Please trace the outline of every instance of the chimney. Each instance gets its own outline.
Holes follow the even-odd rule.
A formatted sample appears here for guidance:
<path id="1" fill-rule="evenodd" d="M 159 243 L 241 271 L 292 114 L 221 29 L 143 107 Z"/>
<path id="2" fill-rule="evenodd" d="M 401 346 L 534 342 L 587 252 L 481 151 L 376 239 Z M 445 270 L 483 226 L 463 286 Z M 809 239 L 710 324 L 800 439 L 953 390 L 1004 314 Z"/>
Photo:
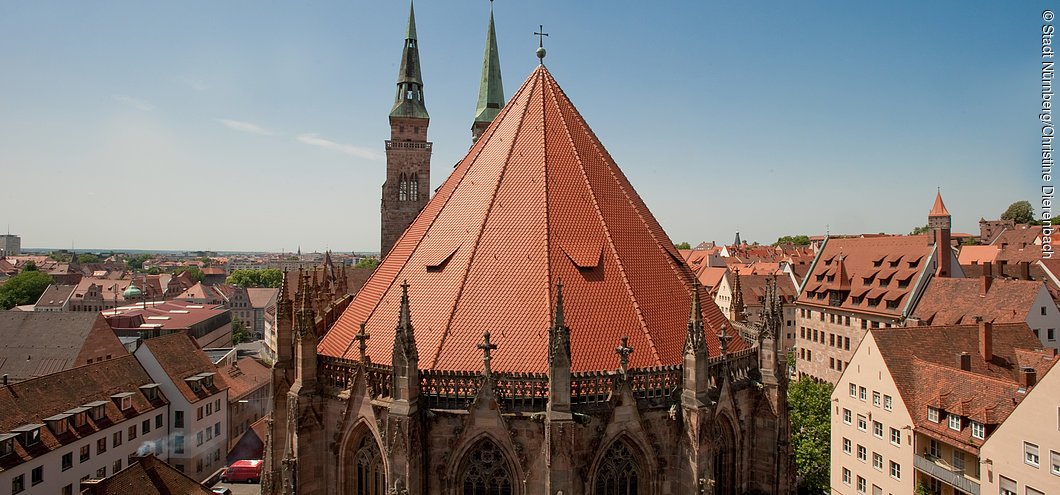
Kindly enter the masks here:
<path id="1" fill-rule="evenodd" d="M 1030 262 L 1026 261 L 1022 261 L 1019 263 L 1020 273 L 1020 279 L 1025 280 L 1031 280 L 1030 271 Z"/>
<path id="2" fill-rule="evenodd" d="M 959 369 L 966 371 L 971 371 L 971 355 L 966 352 L 961 352 L 958 356 L 958 363 Z"/>
<path id="3" fill-rule="evenodd" d="M 1034 367 L 1021 367 L 1020 372 L 1019 381 L 1021 388 L 1028 389 L 1034 386 L 1036 382 L 1036 373 Z"/>
<path id="4" fill-rule="evenodd" d="M 979 342 L 980 354 L 983 359 L 988 362 L 992 361 L 993 356 L 992 351 L 992 323 L 986 321 L 980 316 L 976 316 L 979 328 Z"/>
<path id="5" fill-rule="evenodd" d="M 981 279 L 981 285 L 980 296 L 985 297 L 992 283 L 993 278 L 992 271 L 992 263 L 986 260 L 983 264 L 983 273 Z"/>

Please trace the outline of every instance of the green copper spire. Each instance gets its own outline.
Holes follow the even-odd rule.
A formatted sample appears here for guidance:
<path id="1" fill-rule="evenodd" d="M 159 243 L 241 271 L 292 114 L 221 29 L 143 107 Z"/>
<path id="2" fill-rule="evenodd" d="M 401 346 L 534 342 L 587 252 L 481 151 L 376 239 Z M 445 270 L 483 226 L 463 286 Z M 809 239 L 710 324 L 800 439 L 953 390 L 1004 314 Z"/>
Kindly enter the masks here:
<path id="1" fill-rule="evenodd" d="M 411 1 L 409 18 L 401 64 L 399 71 L 395 103 L 390 114 L 391 117 L 401 117 L 429 119 L 424 103 L 423 84 L 421 76 L 415 25 L 414 7 Z"/>
<path id="2" fill-rule="evenodd" d="M 492 0 L 490 6 L 490 15 L 480 83 L 480 88 L 473 128 L 473 133 L 475 138 L 494 120 L 505 103 L 497 43 L 494 22 Z"/>

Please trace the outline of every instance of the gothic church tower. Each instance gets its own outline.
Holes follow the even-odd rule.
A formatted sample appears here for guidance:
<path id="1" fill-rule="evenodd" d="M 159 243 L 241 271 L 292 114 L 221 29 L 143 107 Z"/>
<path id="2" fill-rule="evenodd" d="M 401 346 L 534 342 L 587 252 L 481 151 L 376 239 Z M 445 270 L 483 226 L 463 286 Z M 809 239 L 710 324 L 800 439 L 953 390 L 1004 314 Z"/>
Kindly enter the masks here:
<path id="1" fill-rule="evenodd" d="M 425 106 L 413 6 L 411 5 L 401 64 L 398 77 L 395 103 L 390 113 L 391 139 L 386 141 L 386 155 L 387 159 L 386 180 L 382 187 L 381 214 L 381 257 L 385 257 L 398 239 L 430 199 L 430 160 L 432 145 L 427 139 L 429 116 Z"/>

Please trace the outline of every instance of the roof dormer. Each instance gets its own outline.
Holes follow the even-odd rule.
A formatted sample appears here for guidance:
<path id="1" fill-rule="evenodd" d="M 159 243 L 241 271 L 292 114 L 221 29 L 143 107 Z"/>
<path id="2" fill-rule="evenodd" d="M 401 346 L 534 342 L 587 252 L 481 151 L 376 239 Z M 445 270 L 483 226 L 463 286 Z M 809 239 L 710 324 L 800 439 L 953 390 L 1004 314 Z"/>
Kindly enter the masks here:
<path id="1" fill-rule="evenodd" d="M 108 402 L 100 400 L 102 401 L 94 401 L 81 406 L 87 408 L 88 414 L 94 422 L 99 422 L 105 418 L 105 407 Z"/>
<path id="2" fill-rule="evenodd" d="M 14 440 L 18 435 L 14 433 L 0 433 L 0 459 L 14 452 Z"/>
<path id="3" fill-rule="evenodd" d="M 87 422 L 87 415 L 90 408 L 83 406 L 81 406 L 64 412 L 64 414 L 70 414 L 73 419 L 73 424 L 75 428 L 79 428 L 84 426 Z"/>
<path id="4" fill-rule="evenodd" d="M 69 429 L 69 418 L 74 415 L 68 413 L 60 413 L 44 419 L 45 423 L 55 436 L 59 436 L 65 434 Z"/>
<path id="5" fill-rule="evenodd" d="M 11 430 L 11 432 L 17 435 L 20 443 L 22 444 L 25 449 L 40 443 L 41 428 L 46 425 L 40 424 L 27 424 Z"/>
<path id="6" fill-rule="evenodd" d="M 209 388 L 214 388 L 214 376 L 217 374 L 213 372 L 204 372 L 197 375 L 202 378 L 202 383 L 204 387 Z"/>
<path id="7" fill-rule="evenodd" d="M 149 383 L 138 387 L 145 396 L 147 400 L 152 402 L 158 399 L 159 397 L 158 391 L 160 386 L 158 383 Z"/>
<path id="8" fill-rule="evenodd" d="M 120 411 L 125 411 L 132 408 L 132 396 L 135 394 L 132 392 L 123 392 L 116 394 L 112 395 L 111 398 L 118 407 Z"/>
<path id="9" fill-rule="evenodd" d="M 185 378 L 185 382 L 189 385 L 193 393 L 198 393 L 202 391 L 203 385 L 203 376 L 196 375 Z"/>

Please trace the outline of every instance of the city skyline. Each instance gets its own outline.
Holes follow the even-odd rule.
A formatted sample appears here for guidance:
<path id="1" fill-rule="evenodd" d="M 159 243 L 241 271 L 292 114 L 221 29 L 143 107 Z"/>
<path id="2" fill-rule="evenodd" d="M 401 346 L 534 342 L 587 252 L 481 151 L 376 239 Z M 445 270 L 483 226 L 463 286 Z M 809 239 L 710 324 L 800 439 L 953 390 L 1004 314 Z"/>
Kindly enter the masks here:
<path id="1" fill-rule="evenodd" d="M 548 66 L 674 242 L 729 241 L 738 229 L 744 239 L 768 243 L 785 234 L 905 232 L 924 223 L 937 185 L 954 215 L 954 231 L 975 233 L 979 217 L 995 218 L 1014 200 L 1035 200 L 1041 9 L 1036 5 L 963 4 L 961 9 L 919 4 L 793 6 L 676 4 L 667 9 L 633 3 L 524 5 L 499 1 L 494 5 L 506 96 L 510 97 L 536 65 L 537 26 L 545 24 Z M 0 20 L 0 62 L 12 69 L 0 86 L 7 98 L 0 119 L 0 161 L 11 188 L 1 221 L 29 247 L 54 247 L 242 251 L 375 251 L 379 233 L 379 193 L 384 174 L 383 150 L 408 4 L 354 5 L 331 3 L 252 10 L 239 5 L 143 5 L 119 2 L 102 7 L 52 2 L 6 5 Z M 442 183 L 469 145 L 489 7 L 487 2 L 420 3 L 416 11 L 431 139 L 434 145 L 432 189 Z"/>

